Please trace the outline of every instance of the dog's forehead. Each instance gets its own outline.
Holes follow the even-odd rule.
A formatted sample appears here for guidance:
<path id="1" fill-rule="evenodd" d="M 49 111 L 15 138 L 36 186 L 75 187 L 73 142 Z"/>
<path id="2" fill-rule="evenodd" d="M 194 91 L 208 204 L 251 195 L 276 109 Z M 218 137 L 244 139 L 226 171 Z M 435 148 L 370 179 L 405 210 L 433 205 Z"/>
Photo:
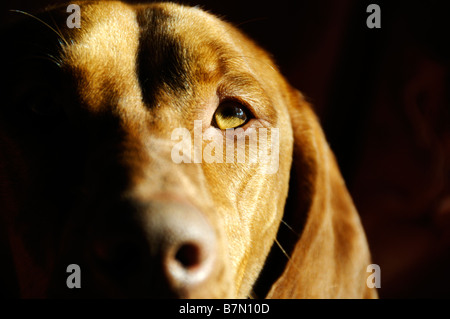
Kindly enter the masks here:
<path id="1" fill-rule="evenodd" d="M 135 73 L 135 57 L 138 49 L 139 35 L 139 28 L 136 18 L 136 12 L 130 7 L 119 2 L 105 2 L 103 3 L 90 3 L 81 6 L 81 24 L 80 28 L 69 29 L 60 27 L 64 32 L 64 44 L 62 52 L 62 67 L 72 73 L 82 89 L 80 93 L 82 100 L 93 108 L 98 108 L 107 103 L 104 99 L 111 98 L 111 94 L 105 94 L 108 90 L 114 93 L 128 92 L 128 96 L 139 100 L 139 90 L 137 81 L 131 75 Z"/>
<path id="2" fill-rule="evenodd" d="M 103 104 L 101 90 L 105 88 L 126 92 L 128 96 L 134 96 L 150 105 L 156 100 L 156 95 L 162 91 L 177 94 L 189 94 L 196 86 L 196 82 L 209 80 L 219 73 L 223 73 L 227 63 L 239 63 L 243 61 L 235 58 L 246 54 L 240 54 L 231 34 L 231 27 L 217 18 L 199 9 L 167 3 L 161 3 L 133 6 L 117 2 L 101 2 L 82 6 L 82 24 L 80 29 L 69 32 L 70 43 L 64 49 L 65 66 L 71 69 L 80 80 L 90 87 L 90 97 L 95 96 L 95 101 L 87 101 L 91 105 L 95 104 L 99 105 Z M 240 69 L 248 67 L 244 62 Z"/>
<path id="3" fill-rule="evenodd" d="M 218 20 L 195 8 L 183 7 L 171 4 L 161 4 L 137 9 L 137 20 L 140 30 L 140 35 L 137 59 L 137 74 L 142 88 L 144 101 L 151 105 L 157 92 L 155 88 L 159 87 L 172 95 L 192 94 L 192 91 L 205 76 L 210 76 L 219 69 L 220 56 L 219 51 L 211 47 L 213 43 L 223 42 L 217 32 L 221 27 Z M 219 45 L 226 46 L 226 42 Z M 211 32 L 212 28 L 217 33 Z"/>

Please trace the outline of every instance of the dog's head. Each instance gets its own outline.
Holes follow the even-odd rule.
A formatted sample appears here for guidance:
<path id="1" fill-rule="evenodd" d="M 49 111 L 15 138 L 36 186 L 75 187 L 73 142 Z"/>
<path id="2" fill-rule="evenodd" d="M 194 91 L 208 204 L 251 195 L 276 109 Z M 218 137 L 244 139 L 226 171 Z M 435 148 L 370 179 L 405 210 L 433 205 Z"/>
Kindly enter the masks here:
<path id="1" fill-rule="evenodd" d="M 0 111 L 0 175 L 2 179 L 0 203 L 4 222 L 3 241 L 8 241 L 21 296 L 60 296 L 249 297 L 273 246 L 282 219 L 293 227 L 294 237 L 280 233 L 279 237 L 302 259 L 284 270 L 288 259 L 281 257 L 283 266 L 257 281 L 264 295 L 272 285 L 271 296 L 284 296 L 279 290 L 292 292 L 289 296 L 302 296 L 284 281 L 302 275 L 305 260 L 321 264 L 336 251 L 333 245 L 342 244 L 347 248 L 337 265 L 327 262 L 302 276 L 315 284 L 327 279 L 331 288 L 340 276 L 325 276 L 314 283 L 314 276 L 323 265 L 361 274 L 360 264 L 350 261 L 356 252 L 368 261 L 367 250 L 357 217 L 316 119 L 302 96 L 288 85 L 266 53 L 231 25 L 201 10 L 167 3 L 131 6 L 116 1 L 81 3 L 79 27 L 69 27 L 71 15 L 66 6 L 53 8 L 9 31 L 5 36 L 8 55 L 5 95 Z M 79 265 L 82 273 L 81 289 L 67 289 L 67 267 L 70 263 Z M 336 206 L 350 211 L 339 216 L 331 212 Z M 348 237 L 358 237 L 357 245 L 347 244 Z M 314 253 L 309 257 L 307 246 L 314 244 Z M 290 199 L 285 209 L 291 175 Z M 276 259 L 272 252 L 270 262 Z"/>

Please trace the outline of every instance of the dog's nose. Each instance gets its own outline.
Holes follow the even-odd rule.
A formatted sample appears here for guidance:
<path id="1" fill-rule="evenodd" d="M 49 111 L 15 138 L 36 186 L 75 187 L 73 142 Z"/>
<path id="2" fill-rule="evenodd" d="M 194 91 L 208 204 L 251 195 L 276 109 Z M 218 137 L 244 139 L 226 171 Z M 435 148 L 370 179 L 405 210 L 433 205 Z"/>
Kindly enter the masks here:
<path id="1" fill-rule="evenodd" d="M 153 202 L 150 205 L 143 219 L 145 224 L 145 229 L 152 254 L 160 260 L 163 273 L 172 289 L 182 294 L 188 294 L 194 289 L 200 286 L 211 274 L 214 268 L 214 264 L 216 257 L 216 237 L 212 227 L 201 212 L 193 206 L 183 204 L 176 202 Z"/>
<path id="2" fill-rule="evenodd" d="M 176 201 L 153 201 L 139 205 L 133 209 L 133 222 L 115 222 L 114 230 L 110 230 L 108 236 L 100 238 L 93 247 L 94 254 L 99 264 L 114 281 L 127 282 L 124 286 L 135 289 L 131 294 L 155 297 L 186 297 L 195 296 L 209 280 L 214 271 L 217 254 L 217 241 L 215 232 L 203 213 L 192 205 Z"/>

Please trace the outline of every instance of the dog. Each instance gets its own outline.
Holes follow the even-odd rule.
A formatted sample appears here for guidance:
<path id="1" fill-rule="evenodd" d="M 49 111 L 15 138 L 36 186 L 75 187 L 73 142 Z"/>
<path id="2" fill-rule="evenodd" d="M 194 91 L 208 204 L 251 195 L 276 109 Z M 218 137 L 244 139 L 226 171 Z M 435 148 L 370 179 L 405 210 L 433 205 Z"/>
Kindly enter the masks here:
<path id="1" fill-rule="evenodd" d="M 359 217 L 313 110 L 302 94 L 291 86 L 280 73 L 270 55 L 232 25 L 198 8 L 169 3 L 157 3 L 134 5 L 113 1 L 79 3 L 80 26 L 69 28 L 67 6 L 52 6 L 38 15 L 22 14 L 22 21 L 6 30 L 2 35 L 7 54 L 0 118 L 0 171 L 1 253 L 2 259 L 1 279 L 4 295 L 24 298 L 133 297 L 166 298 L 376 298 L 378 293 L 367 285 L 367 266 L 371 264 L 369 249 Z M 197 158 L 210 145 L 205 137 L 193 149 L 175 148 L 179 140 L 172 138 L 177 127 L 184 134 L 210 132 L 216 142 L 214 156 L 231 141 L 242 142 L 248 159 L 256 154 L 249 150 L 249 132 L 265 128 L 278 143 L 268 143 L 268 153 L 277 154 L 275 169 L 270 161 L 209 161 Z M 76 265 L 80 274 L 78 287 L 69 287 L 71 266 Z"/>

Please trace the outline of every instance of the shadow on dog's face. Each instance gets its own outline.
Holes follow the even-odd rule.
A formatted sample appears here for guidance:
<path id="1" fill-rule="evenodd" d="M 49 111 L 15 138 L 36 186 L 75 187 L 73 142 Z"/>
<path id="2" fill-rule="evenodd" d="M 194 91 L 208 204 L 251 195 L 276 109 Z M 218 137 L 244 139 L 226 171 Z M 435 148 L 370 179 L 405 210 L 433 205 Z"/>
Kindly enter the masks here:
<path id="1" fill-rule="evenodd" d="M 265 53 L 231 26 L 198 9 L 166 4 L 133 7 L 114 2 L 81 6 L 81 28 L 68 29 L 66 7 L 56 8 L 39 16 L 42 22 L 26 15 L 24 22 L 4 34 L 7 53 L 0 117 L 0 175 L 2 179 L 0 205 L 5 226 L 1 240 L 10 244 L 12 266 L 15 270 L 20 295 L 24 297 L 49 296 L 54 297 L 245 297 L 249 295 L 273 243 L 283 212 L 287 192 L 292 153 L 292 133 L 286 104 L 288 87 Z M 275 173 L 270 171 L 269 163 L 261 161 L 240 163 L 196 160 L 195 146 L 184 159 L 193 163 L 177 163 L 173 159 L 173 150 L 178 141 L 173 139 L 174 128 L 185 128 L 189 134 L 211 132 L 220 138 L 226 150 L 226 128 L 279 128 L 279 159 Z M 76 263 L 81 269 L 81 289 L 70 289 L 66 287 L 67 267 Z M 198 145 L 204 153 L 209 141 L 204 138 Z M 232 140 L 245 140 L 245 134 L 239 133 Z"/>

